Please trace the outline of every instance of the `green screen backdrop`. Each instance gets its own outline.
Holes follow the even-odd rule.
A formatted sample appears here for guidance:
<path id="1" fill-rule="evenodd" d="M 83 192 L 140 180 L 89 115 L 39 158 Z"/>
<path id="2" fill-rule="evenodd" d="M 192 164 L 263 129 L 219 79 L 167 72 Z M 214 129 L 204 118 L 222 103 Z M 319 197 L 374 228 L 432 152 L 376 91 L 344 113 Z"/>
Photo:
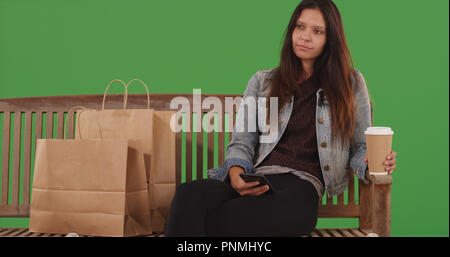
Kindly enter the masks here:
<path id="1" fill-rule="evenodd" d="M 192 88 L 200 88 L 203 93 L 243 94 L 249 79 L 257 70 L 273 68 L 278 65 L 283 33 L 299 0 L 230 0 L 226 1 L 212 0 L 91 1 L 31 0 L 0 0 L 0 98 L 59 95 L 102 94 L 109 80 L 119 78 L 126 81 L 139 77 L 149 85 L 151 93 L 192 93 Z M 449 72 L 449 33 L 449 0 L 422 1 L 416 0 L 379 0 L 375 1 L 335 0 L 343 18 L 346 35 L 355 66 L 365 77 L 373 105 L 374 126 L 390 126 L 394 129 L 393 150 L 398 152 L 396 169 L 393 175 L 392 196 L 392 236 L 448 236 L 449 228 L 449 115 Z M 358 227 L 357 219 L 320 219 L 317 227 Z M 28 218 L 0 218 L 0 227 L 28 227 Z M 129 93 L 143 93 L 139 87 L 132 87 Z M 110 92 L 119 93 L 118 86 Z"/>

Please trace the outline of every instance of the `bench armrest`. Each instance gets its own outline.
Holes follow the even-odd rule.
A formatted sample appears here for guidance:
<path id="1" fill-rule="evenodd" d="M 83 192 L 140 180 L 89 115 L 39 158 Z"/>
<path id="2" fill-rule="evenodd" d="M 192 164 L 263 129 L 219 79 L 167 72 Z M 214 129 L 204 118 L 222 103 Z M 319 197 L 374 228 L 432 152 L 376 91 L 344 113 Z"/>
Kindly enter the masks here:
<path id="1" fill-rule="evenodd" d="M 370 175 L 369 173 L 368 178 L 368 179 L 372 184 L 379 185 L 391 185 L 392 183 L 392 176 L 390 175 Z"/>
<path id="2" fill-rule="evenodd" d="M 360 228 L 362 229 L 369 230 L 381 236 L 390 236 L 391 230 L 391 191 L 392 179 L 391 175 L 368 175 L 367 177 L 371 184 L 361 185 L 360 198 Z"/>

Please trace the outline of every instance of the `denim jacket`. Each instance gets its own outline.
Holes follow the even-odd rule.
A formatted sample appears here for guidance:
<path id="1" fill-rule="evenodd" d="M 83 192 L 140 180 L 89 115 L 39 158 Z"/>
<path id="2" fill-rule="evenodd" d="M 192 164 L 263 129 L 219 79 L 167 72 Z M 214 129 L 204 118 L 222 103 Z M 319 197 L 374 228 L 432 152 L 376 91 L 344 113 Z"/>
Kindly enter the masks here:
<path id="1" fill-rule="evenodd" d="M 331 138 L 331 115 L 330 106 L 321 87 L 316 93 L 316 132 L 320 165 L 325 184 L 325 189 L 329 198 L 342 193 L 347 187 L 349 177 L 348 168 L 352 169 L 359 179 L 368 185 L 367 174 L 367 164 L 363 161 L 366 154 L 366 141 L 364 131 L 371 126 L 371 113 L 367 87 L 363 75 L 356 69 L 357 77 L 352 83 L 354 101 L 355 117 L 354 142 L 348 143 L 341 148 L 342 141 L 339 134 L 336 145 L 333 145 Z M 282 136 L 287 126 L 293 107 L 294 97 L 293 95 L 289 103 L 280 111 L 278 119 L 278 133 L 273 143 L 261 143 L 260 136 L 267 136 L 269 132 L 261 132 L 259 123 L 265 121 L 266 117 L 257 117 L 258 123 L 255 131 L 243 130 L 237 131 L 238 122 L 246 122 L 249 115 L 245 115 L 244 103 L 240 105 L 237 113 L 238 117 L 232 133 L 232 140 L 228 143 L 225 162 L 219 167 L 207 170 L 208 178 L 229 181 L 228 171 L 231 166 L 240 166 L 248 173 L 255 173 L 255 169 L 274 148 Z M 256 99 L 268 96 L 270 84 L 274 69 L 257 71 L 249 81 L 243 97 L 243 102 L 248 96 Z M 257 116 L 259 112 L 255 111 Z"/>

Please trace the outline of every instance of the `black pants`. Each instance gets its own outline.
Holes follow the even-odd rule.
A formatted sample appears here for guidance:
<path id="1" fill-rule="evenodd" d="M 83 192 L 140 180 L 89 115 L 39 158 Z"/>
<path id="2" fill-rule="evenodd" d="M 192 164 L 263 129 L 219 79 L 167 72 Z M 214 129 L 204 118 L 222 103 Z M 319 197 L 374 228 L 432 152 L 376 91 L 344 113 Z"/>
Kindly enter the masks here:
<path id="1" fill-rule="evenodd" d="M 176 190 L 171 206 L 170 212 L 165 227 L 165 237 L 178 236 L 296 236 L 309 234 L 316 227 L 319 198 L 313 184 L 289 173 L 284 174 L 266 175 L 274 189 L 275 193 L 271 194 L 267 192 L 258 196 L 241 196 L 227 183 L 212 179 L 197 180 L 179 185 Z"/>

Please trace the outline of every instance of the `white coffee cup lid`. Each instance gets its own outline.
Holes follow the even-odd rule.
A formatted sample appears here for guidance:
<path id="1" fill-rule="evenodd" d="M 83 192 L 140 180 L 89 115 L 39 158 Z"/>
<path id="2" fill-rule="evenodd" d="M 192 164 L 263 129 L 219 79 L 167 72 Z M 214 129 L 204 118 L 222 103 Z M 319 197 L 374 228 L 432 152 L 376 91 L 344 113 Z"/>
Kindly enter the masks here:
<path id="1" fill-rule="evenodd" d="M 393 132 L 390 127 L 368 127 L 365 132 L 365 134 L 376 135 L 392 135 L 393 133 Z"/>

